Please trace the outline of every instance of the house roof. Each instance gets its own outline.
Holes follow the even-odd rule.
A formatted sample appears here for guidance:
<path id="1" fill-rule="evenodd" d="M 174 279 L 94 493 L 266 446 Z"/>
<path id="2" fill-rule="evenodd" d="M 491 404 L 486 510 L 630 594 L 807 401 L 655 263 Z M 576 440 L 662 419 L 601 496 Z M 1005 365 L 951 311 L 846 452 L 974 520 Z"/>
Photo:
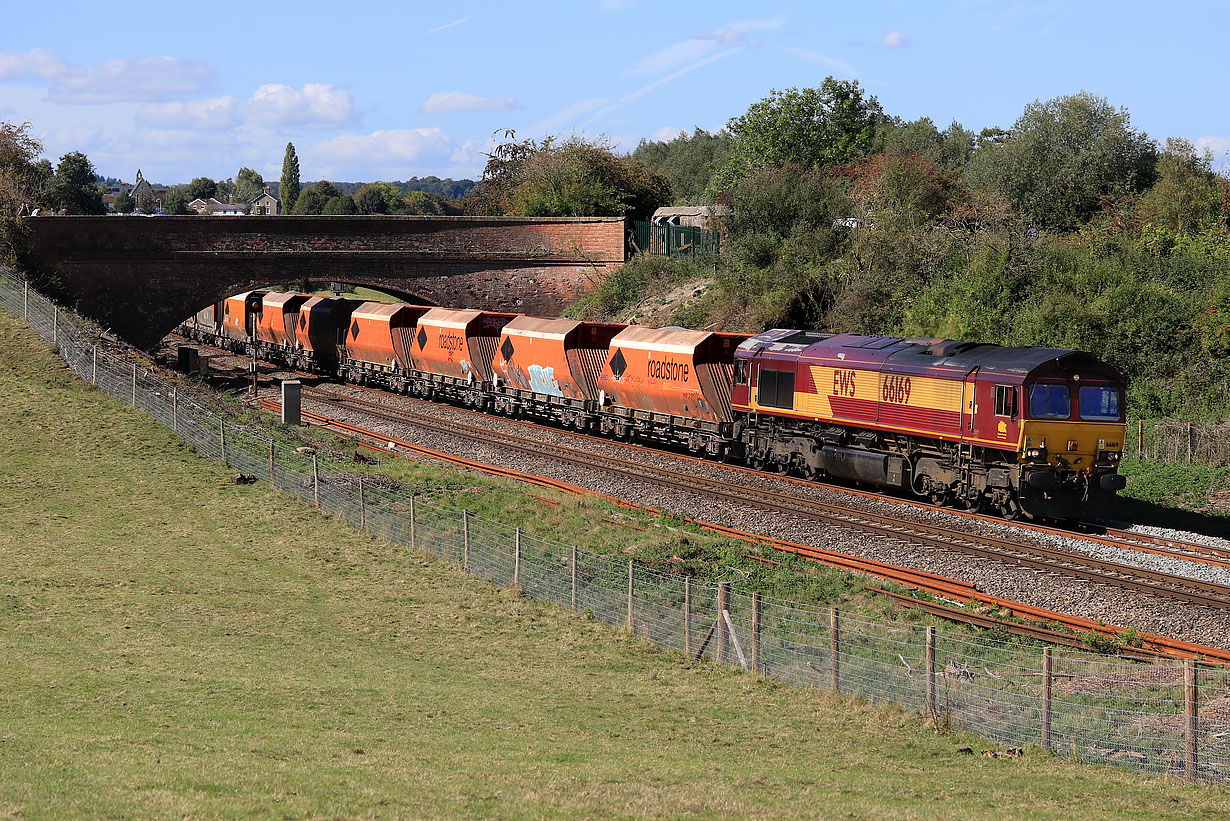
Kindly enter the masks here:
<path id="1" fill-rule="evenodd" d="M 653 215 L 654 219 L 675 216 L 727 216 L 733 213 L 729 206 L 719 205 L 707 205 L 705 206 L 692 206 L 662 207 L 657 209 Z"/>

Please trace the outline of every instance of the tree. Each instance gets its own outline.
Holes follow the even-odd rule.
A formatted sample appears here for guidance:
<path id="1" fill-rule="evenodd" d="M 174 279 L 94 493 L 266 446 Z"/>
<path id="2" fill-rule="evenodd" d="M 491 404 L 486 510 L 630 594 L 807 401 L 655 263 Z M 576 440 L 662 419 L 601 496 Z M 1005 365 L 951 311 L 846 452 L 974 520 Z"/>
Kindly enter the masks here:
<path id="1" fill-rule="evenodd" d="M 46 186 L 45 169 L 50 167 L 45 161 L 35 162 L 42 147 L 41 143 L 29 136 L 29 122 L 18 126 L 6 122 L 0 124 L 0 215 L 16 213 L 23 204 L 32 205 L 39 202 Z"/>
<path id="2" fill-rule="evenodd" d="M 648 219 L 656 208 L 670 201 L 670 182 L 665 176 L 628 157 L 615 155 L 604 140 L 593 141 L 574 136 L 561 142 L 550 136 L 542 142 L 510 140 L 500 145 L 489 155 L 482 182 L 467 194 L 466 205 L 471 213 L 545 217 L 550 216 L 629 216 L 635 219 Z"/>
<path id="3" fill-rule="evenodd" d="M 123 214 L 131 214 L 137 205 L 127 191 L 122 191 L 115 196 L 114 207 L 115 212 Z"/>
<path id="4" fill-rule="evenodd" d="M 1200 153 L 1188 139 L 1169 138 L 1157 164 L 1158 179 L 1155 185 L 1141 197 L 1137 205 L 1137 212 L 1143 222 L 1178 234 L 1199 232 L 1202 228 L 1218 226 L 1222 200 L 1220 186 L 1216 185 L 1216 176 L 1212 170 L 1213 153 L 1210 148 Z"/>
<path id="5" fill-rule="evenodd" d="M 390 206 L 388 194 L 391 188 L 381 183 L 369 183 L 361 188 L 353 197 L 359 214 L 384 214 L 389 212 Z"/>
<path id="6" fill-rule="evenodd" d="M 300 192 L 300 170 L 298 158 L 293 143 L 288 142 L 286 148 L 279 187 L 279 196 L 283 213 L 292 213 Z"/>
<path id="7" fill-rule="evenodd" d="M 296 201 L 293 214 L 298 215 L 318 215 L 322 214 L 325 206 L 329 199 L 322 195 L 318 189 L 314 187 L 302 191 Z"/>
<path id="8" fill-rule="evenodd" d="M 165 213 L 173 215 L 190 215 L 194 213 L 188 206 L 188 202 L 196 197 L 189 198 L 189 191 L 185 190 L 182 186 L 177 186 L 167 192 L 164 204 L 164 209 Z"/>
<path id="9" fill-rule="evenodd" d="M 1105 200 L 1145 191 L 1156 177 L 1157 148 L 1147 135 L 1132 128 L 1126 108 L 1114 109 L 1106 99 L 1085 92 L 1029 104 L 1006 138 L 997 143 L 998 134 L 986 132 L 971 160 L 968 175 L 973 184 L 1002 191 L 1022 215 L 1040 227 L 1064 231 L 1072 230 L 1095 213 Z"/>
<path id="10" fill-rule="evenodd" d="M 735 140 L 732 155 L 725 168 L 715 178 L 712 185 L 718 189 L 725 189 L 751 169 L 780 166 L 790 161 L 806 168 L 824 168 L 845 163 L 871 152 L 875 146 L 877 129 L 884 117 L 881 107 L 874 96 L 865 99 L 857 81 L 839 81 L 830 76 L 825 79 L 820 88 L 772 90 L 769 96 L 751 105 L 746 113 L 729 121 L 726 128 Z"/>
<path id="11" fill-rule="evenodd" d="M 71 152 L 61 157 L 51 184 L 52 196 L 57 206 L 71 215 L 90 215 L 105 214 L 105 209 L 97 183 L 97 173 L 86 155 L 80 152 Z"/>
<path id="12" fill-rule="evenodd" d="M 697 127 L 691 136 L 683 132 L 669 141 L 650 142 L 643 139 L 632 154 L 632 158 L 664 174 L 670 181 L 673 197 L 672 202 L 677 205 L 700 205 L 707 201 L 705 193 L 715 171 L 726 165 L 734 140 L 724 130 L 714 135 Z"/>
<path id="13" fill-rule="evenodd" d="M 218 183 L 207 177 L 197 177 L 192 180 L 188 187 L 188 195 L 190 200 L 200 199 L 205 200 L 216 196 L 218 189 Z"/>
<path id="14" fill-rule="evenodd" d="M 257 172 L 249 168 L 243 167 L 236 174 L 233 192 L 234 198 L 240 202 L 251 202 L 264 191 L 265 183 L 262 176 Z"/>
<path id="15" fill-rule="evenodd" d="M 353 215 L 359 213 L 354 198 L 350 195 L 343 195 L 331 198 L 327 201 L 323 210 L 323 214 L 332 216 L 339 215 Z"/>

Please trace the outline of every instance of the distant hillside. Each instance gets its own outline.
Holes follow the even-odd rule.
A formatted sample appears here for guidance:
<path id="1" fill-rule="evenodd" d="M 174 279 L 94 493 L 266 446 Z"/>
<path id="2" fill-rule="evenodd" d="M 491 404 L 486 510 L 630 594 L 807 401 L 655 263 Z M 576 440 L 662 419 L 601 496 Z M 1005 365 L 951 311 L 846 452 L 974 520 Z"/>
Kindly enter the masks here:
<path id="1" fill-rule="evenodd" d="M 477 183 L 472 179 L 455 180 L 448 178 L 442 179 L 432 176 L 421 178 L 413 177 L 406 181 L 393 181 L 388 183 L 404 194 L 417 191 L 444 196 L 450 199 L 459 199 Z M 347 182 L 331 181 L 341 194 L 354 194 L 367 182 Z M 268 182 L 274 194 L 278 195 L 279 182 L 275 180 Z M 307 190 L 315 181 L 303 181 L 302 188 Z"/>

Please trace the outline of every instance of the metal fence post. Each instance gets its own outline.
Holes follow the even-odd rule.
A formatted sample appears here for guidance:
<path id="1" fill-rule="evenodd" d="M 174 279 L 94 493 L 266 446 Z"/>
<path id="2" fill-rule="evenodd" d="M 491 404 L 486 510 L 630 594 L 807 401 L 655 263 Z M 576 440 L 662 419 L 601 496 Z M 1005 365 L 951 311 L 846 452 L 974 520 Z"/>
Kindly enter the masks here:
<path id="1" fill-rule="evenodd" d="M 925 634 L 925 666 L 926 684 L 926 708 L 928 715 L 934 719 L 937 715 L 936 709 L 935 674 L 935 626 L 927 626 Z"/>
<path id="2" fill-rule="evenodd" d="M 318 459 L 318 454 L 313 453 L 313 477 L 314 499 L 314 506 L 319 509 L 319 482 Z"/>
<path id="3" fill-rule="evenodd" d="M 578 553 L 575 544 L 571 550 L 571 606 L 574 613 L 578 608 Z"/>
<path id="4" fill-rule="evenodd" d="M 225 422 L 221 418 L 219 422 L 220 442 L 221 460 L 224 465 L 227 464 L 225 430 Z"/>
<path id="5" fill-rule="evenodd" d="M 1052 647 L 1043 648 L 1042 685 L 1042 701 L 1041 734 L 1040 743 L 1043 749 L 1050 749 L 1051 741 L 1053 674 Z"/>
<path id="6" fill-rule="evenodd" d="M 520 585 L 521 542 L 520 535 L 520 528 L 516 528 L 515 534 L 514 555 L 513 580 L 513 585 L 515 589 L 519 589 Z"/>
<path id="7" fill-rule="evenodd" d="M 761 591 L 754 591 L 752 597 L 752 605 L 751 628 L 752 632 L 751 663 L 753 671 L 760 673 L 761 641 Z"/>
<path id="8" fill-rule="evenodd" d="M 363 476 L 360 474 L 358 478 L 358 488 L 360 512 L 360 530 L 366 532 L 365 519 L 365 496 Z"/>
<path id="9" fill-rule="evenodd" d="M 97 365 L 98 349 L 97 345 L 93 345 L 92 360 L 91 383 L 96 387 L 98 383 L 97 378 Z"/>
<path id="10" fill-rule="evenodd" d="M 690 577 L 685 577 L 684 582 L 684 603 L 683 618 L 684 640 L 684 648 L 685 654 L 691 655 L 691 600 Z"/>
<path id="11" fill-rule="evenodd" d="M 725 620 L 722 615 L 729 607 L 729 584 L 725 582 L 719 582 L 717 592 L 717 600 L 718 642 L 716 650 L 716 661 L 720 664 L 725 662 L 728 642 L 729 638 Z"/>
<path id="12" fill-rule="evenodd" d="M 840 627 L 839 612 L 836 607 L 832 607 L 830 613 L 831 689 L 836 693 L 840 693 L 840 670 L 839 639 Z"/>
<path id="13" fill-rule="evenodd" d="M 632 633 L 634 624 L 633 617 L 634 579 L 634 563 L 632 559 L 628 559 L 628 566 L 627 601 L 627 609 L 626 628 L 628 632 Z"/>
<path id="14" fill-rule="evenodd" d="M 1184 697 L 1185 731 L 1186 748 L 1185 753 L 1185 775 L 1188 780 L 1196 780 L 1198 776 L 1198 748 L 1197 744 L 1198 722 L 1198 699 L 1197 668 L 1195 659 L 1184 659 Z"/>

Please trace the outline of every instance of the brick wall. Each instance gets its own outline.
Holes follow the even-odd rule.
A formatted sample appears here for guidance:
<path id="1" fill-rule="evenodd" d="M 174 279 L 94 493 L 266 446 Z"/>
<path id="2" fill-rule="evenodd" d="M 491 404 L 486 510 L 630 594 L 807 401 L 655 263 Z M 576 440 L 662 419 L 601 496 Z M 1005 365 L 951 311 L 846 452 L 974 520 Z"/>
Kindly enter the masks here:
<path id="1" fill-rule="evenodd" d="M 547 219 L 444 217 L 191 217 L 62 217 L 30 220 L 35 256 L 42 265 L 55 268 L 78 309 L 138 346 L 151 347 L 184 318 L 219 298 L 255 287 L 301 281 L 340 281 L 372 286 L 436 305 L 555 315 L 625 260 L 625 222 L 619 218 Z"/>

